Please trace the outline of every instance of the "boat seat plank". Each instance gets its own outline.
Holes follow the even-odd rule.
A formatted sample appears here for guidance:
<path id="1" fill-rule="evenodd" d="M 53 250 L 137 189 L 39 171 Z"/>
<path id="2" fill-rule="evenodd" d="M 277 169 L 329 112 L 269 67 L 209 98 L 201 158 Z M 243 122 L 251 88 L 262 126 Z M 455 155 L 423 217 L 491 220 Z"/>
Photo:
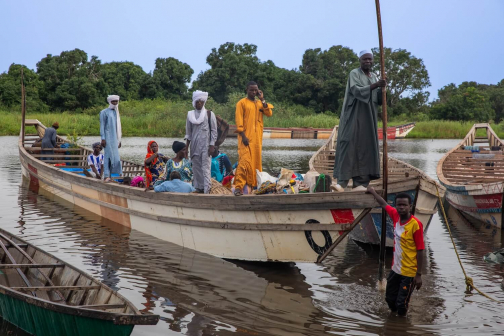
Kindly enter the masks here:
<path id="1" fill-rule="evenodd" d="M 125 308 L 127 304 L 123 303 L 121 304 L 105 304 L 89 305 L 73 306 L 77 308 L 96 309 L 100 310 L 105 309 L 105 310 L 112 309 Z"/>
<path id="2" fill-rule="evenodd" d="M 92 285 L 94 286 L 42 286 L 20 287 L 9 287 L 14 290 L 25 291 L 29 291 L 33 290 L 40 291 L 63 290 L 78 290 L 80 291 L 94 289 L 98 289 L 102 286 L 96 285 Z"/>
<path id="3" fill-rule="evenodd" d="M 0 269 L 7 269 L 26 268 L 46 268 L 61 267 L 65 267 L 65 265 L 63 264 L 0 264 Z"/>

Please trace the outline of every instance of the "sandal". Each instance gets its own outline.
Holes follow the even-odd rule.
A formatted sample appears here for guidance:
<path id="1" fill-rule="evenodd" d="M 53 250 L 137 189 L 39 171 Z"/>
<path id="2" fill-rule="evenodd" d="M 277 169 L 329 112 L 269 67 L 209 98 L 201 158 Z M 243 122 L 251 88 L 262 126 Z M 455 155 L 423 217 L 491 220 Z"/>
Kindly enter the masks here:
<path id="1" fill-rule="evenodd" d="M 104 183 L 108 183 L 112 182 L 112 179 L 109 177 L 108 177 L 104 179 Z"/>
<path id="2" fill-rule="evenodd" d="M 243 194 L 242 190 L 238 189 L 235 189 L 234 192 L 234 196 L 242 196 Z"/>

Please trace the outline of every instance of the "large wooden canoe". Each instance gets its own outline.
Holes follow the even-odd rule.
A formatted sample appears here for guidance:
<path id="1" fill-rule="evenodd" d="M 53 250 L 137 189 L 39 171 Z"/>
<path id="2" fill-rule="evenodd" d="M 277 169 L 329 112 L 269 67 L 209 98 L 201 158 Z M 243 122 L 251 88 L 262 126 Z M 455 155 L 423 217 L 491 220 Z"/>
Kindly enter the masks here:
<path id="1" fill-rule="evenodd" d="M 223 258 L 264 261 L 307 262 L 321 261 L 324 252 L 338 244 L 377 203 L 372 196 L 363 192 L 278 195 L 244 196 L 167 193 L 157 193 L 115 183 L 104 183 L 100 180 L 84 177 L 53 165 L 58 163 L 73 162 L 72 168 L 87 168 L 86 158 L 92 150 L 81 146 L 71 147 L 72 155 L 65 154 L 68 149 L 57 149 L 52 161 L 40 161 L 40 148 L 30 147 L 31 142 L 45 131 L 45 127 L 38 120 L 27 120 L 22 128 L 33 133 L 21 134 L 19 141 L 19 152 L 23 175 L 30 179 L 33 188 L 44 190 L 45 194 L 60 198 L 113 221 L 178 245 Z M 143 175 L 143 165 L 123 161 L 123 172 L 125 176 Z M 64 138 L 58 137 L 58 142 L 66 142 Z"/>
<path id="2" fill-rule="evenodd" d="M 502 216 L 504 176 L 504 157 L 503 152 L 504 144 L 487 123 L 475 124 L 464 139 L 440 160 L 437 167 L 437 173 L 439 180 L 447 189 L 446 197 L 450 205 L 477 220 L 502 228 Z M 477 134 L 478 130 L 482 130 L 483 135 Z"/>
<path id="3" fill-rule="evenodd" d="M 428 227 L 433 215 L 437 211 L 438 201 L 436 190 L 436 182 L 420 170 L 406 163 L 389 156 L 388 163 L 388 203 L 394 206 L 396 194 L 403 192 L 409 194 L 413 200 L 413 213 L 423 224 L 425 231 Z M 357 227 L 351 232 L 350 237 L 355 240 L 363 243 L 376 244 L 380 244 L 381 226 L 381 208 L 376 208 L 371 211 L 369 215 L 365 216 Z M 310 169 L 332 176 L 333 174 L 338 126 L 333 129 L 331 136 L 328 140 L 312 157 L 309 163 Z M 387 236 L 386 243 L 389 247 L 393 246 L 393 224 L 390 218 L 387 216 Z M 380 179 L 372 181 L 371 185 L 377 188 L 382 188 L 383 181 Z M 443 198 L 445 189 L 438 184 L 439 192 Z"/>
<path id="4" fill-rule="evenodd" d="M 89 275 L 75 268 L 52 255 L 5 231 L 0 229 L 0 298 L 0 315 L 6 320 L 33 335 L 43 336 L 84 335 L 95 336 L 99 335 L 108 336 L 118 335 L 123 336 L 130 335 L 135 325 L 157 324 L 160 316 L 149 314 L 141 314 L 132 303 L 119 294 Z"/>
<path id="5" fill-rule="evenodd" d="M 328 139 L 332 132 L 332 128 L 283 128 L 265 127 L 263 131 L 263 138 L 288 139 Z M 405 138 L 410 131 L 415 127 L 415 122 L 401 125 L 388 127 L 387 130 L 387 139 L 398 139 Z M 230 125 L 227 137 L 236 137 L 236 125 Z M 379 139 L 382 139 L 382 130 L 381 127 L 378 131 Z"/>

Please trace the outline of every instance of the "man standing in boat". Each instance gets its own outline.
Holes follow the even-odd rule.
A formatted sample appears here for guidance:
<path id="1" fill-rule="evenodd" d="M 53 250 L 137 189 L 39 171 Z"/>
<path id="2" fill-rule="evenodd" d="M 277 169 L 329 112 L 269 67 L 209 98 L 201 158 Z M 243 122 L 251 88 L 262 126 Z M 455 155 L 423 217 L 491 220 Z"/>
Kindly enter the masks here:
<path id="1" fill-rule="evenodd" d="M 373 64 L 373 53 L 369 50 L 360 51 L 360 67 L 351 71 L 347 84 L 338 131 L 335 162 L 333 175 L 338 181 L 337 189 L 341 191 L 347 186 L 350 179 L 352 179 L 354 190 L 365 190 L 371 180 L 380 179 L 380 169 L 377 124 L 377 115 L 378 105 L 381 105 L 382 90 L 386 85 L 386 79 L 379 80 L 371 71 Z"/>
<path id="2" fill-rule="evenodd" d="M 262 172 L 262 150 L 263 128 L 263 116 L 271 117 L 273 112 L 273 105 L 266 103 L 263 92 L 259 90 L 256 82 L 251 81 L 247 85 L 247 97 L 242 99 L 237 103 L 235 115 L 236 129 L 235 133 L 238 133 L 238 149 L 239 159 L 235 177 L 235 196 L 243 195 L 243 189 L 247 184 L 249 188 L 255 187 L 257 183 L 256 178 L 256 169 Z"/>
<path id="3" fill-rule="evenodd" d="M 186 137 L 187 143 L 186 147 L 190 152 L 190 158 L 192 163 L 193 181 L 193 185 L 197 193 L 203 193 L 208 194 L 211 186 L 211 155 L 215 150 L 214 146 L 217 139 L 217 121 L 214 113 L 205 109 L 205 103 L 208 98 L 208 93 L 197 90 L 193 94 L 193 104 L 194 110 L 188 112 L 186 123 Z"/>
<path id="4" fill-rule="evenodd" d="M 105 182 L 111 182 L 111 174 L 115 174 L 122 175 L 122 168 L 118 149 L 121 145 L 122 129 L 118 106 L 120 97 L 117 95 L 110 95 L 106 98 L 110 106 L 100 112 L 100 125 L 101 145 L 104 149 L 104 166 L 103 177 Z"/>

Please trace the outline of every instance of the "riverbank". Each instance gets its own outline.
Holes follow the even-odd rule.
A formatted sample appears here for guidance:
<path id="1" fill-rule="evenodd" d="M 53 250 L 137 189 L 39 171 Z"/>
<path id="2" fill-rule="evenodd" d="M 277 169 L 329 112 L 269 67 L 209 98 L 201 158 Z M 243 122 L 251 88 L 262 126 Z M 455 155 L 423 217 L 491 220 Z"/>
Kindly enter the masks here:
<path id="1" fill-rule="evenodd" d="M 123 134 L 129 136 L 183 137 L 185 133 L 185 119 L 188 110 L 192 109 L 191 103 L 184 101 L 169 101 L 158 99 L 154 100 L 134 101 L 122 102 L 120 106 Z M 95 136 L 99 134 L 99 109 L 90 109 L 77 113 L 73 112 L 51 113 L 27 113 L 27 118 L 41 120 L 47 127 L 57 120 L 60 125 L 59 134 L 64 135 Z M 266 127 L 299 127 L 330 128 L 339 123 L 339 119 L 332 114 L 315 114 L 311 109 L 296 105 L 288 106 L 274 103 L 274 117 L 264 119 Z M 472 127 L 473 122 L 466 122 L 431 120 L 418 122 L 415 128 L 408 134 L 407 138 L 432 139 L 462 139 Z M 18 135 L 21 121 L 21 116 L 19 112 L 0 111 L 0 135 Z M 238 96 L 223 105 L 210 101 L 206 104 L 226 120 L 233 122 L 236 102 L 239 98 Z M 504 123 L 491 125 L 499 137 L 504 138 Z M 410 122 L 405 120 L 390 120 L 389 126 L 399 125 Z"/>

